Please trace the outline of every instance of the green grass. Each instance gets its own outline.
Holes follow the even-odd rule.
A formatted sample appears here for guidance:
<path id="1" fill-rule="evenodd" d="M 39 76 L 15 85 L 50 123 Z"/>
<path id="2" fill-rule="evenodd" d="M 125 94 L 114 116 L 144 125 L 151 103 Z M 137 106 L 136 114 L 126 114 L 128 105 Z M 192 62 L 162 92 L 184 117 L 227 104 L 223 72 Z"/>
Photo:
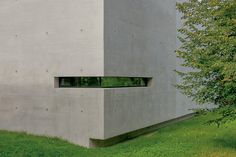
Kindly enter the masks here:
<path id="1" fill-rule="evenodd" d="M 211 115 L 206 116 L 197 117 L 181 122 L 177 123 L 161 129 L 153 133 L 145 135 L 140 137 L 108 148 L 88 149 L 73 145 L 61 140 L 53 138 L 41 137 L 34 136 L 23 133 L 13 133 L 4 131 L 0 131 L 0 157 L 236 157 L 236 121 L 219 128 L 215 126 L 208 126 L 203 124 L 213 116 Z"/>

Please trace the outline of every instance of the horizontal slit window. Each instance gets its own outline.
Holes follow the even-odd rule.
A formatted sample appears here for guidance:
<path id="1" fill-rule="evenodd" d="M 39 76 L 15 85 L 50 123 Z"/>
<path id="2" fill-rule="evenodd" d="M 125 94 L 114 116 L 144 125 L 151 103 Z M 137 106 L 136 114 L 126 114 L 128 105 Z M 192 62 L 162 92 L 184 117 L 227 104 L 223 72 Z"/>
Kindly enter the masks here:
<path id="1" fill-rule="evenodd" d="M 57 78 L 56 79 L 57 84 L 56 86 L 60 88 L 112 88 L 131 87 L 146 87 L 150 85 L 151 78 L 132 77 L 59 77 Z"/>

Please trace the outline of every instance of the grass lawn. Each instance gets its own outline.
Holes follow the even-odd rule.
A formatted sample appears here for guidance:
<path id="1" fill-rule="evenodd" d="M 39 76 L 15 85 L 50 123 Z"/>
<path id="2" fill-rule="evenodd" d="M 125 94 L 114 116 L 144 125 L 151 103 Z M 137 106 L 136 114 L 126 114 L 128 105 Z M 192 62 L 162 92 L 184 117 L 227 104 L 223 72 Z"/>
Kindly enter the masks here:
<path id="1" fill-rule="evenodd" d="M 236 157 L 236 121 L 219 128 L 215 126 L 209 126 L 203 125 L 204 122 L 212 117 L 212 115 L 208 115 L 206 116 L 197 117 L 181 122 L 177 123 L 161 129 L 153 133 L 145 135 L 140 137 L 108 148 L 88 149 L 73 145 L 61 140 L 53 138 L 41 137 L 34 136 L 21 133 L 13 133 L 2 131 L 0 131 L 0 157 Z"/>

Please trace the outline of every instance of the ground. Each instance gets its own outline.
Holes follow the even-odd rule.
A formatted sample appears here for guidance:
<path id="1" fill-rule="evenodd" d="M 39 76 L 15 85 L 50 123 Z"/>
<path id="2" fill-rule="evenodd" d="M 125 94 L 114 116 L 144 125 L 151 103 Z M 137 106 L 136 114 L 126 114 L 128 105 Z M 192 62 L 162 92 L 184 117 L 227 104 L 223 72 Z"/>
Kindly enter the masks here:
<path id="1" fill-rule="evenodd" d="M 106 148 L 88 149 L 77 146 L 55 138 L 51 138 L 34 136 L 23 133 L 11 133 L 13 132 L 0 131 L 0 157 L 191 157 L 236 157 L 236 122 L 233 122 L 219 128 L 215 126 L 204 125 L 205 122 L 213 117 L 213 115 L 208 115 L 204 116 L 200 116 L 174 124 L 172 124 L 153 133 L 148 134 L 132 140 L 127 141 L 111 147 Z"/>

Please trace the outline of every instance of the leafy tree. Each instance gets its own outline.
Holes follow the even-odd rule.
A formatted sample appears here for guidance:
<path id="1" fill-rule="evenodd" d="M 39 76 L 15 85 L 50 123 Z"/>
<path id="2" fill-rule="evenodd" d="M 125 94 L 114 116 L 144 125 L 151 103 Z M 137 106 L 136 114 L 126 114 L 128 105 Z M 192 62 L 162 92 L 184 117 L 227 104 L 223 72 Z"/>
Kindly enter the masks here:
<path id="1" fill-rule="evenodd" d="M 192 98 L 192 99 L 200 104 L 212 103 L 218 105 L 219 107 L 213 111 L 220 113 L 218 117 L 209 122 L 214 122 L 219 125 L 228 121 L 236 120 L 236 40 L 236 0 L 188 0 L 187 2 L 177 3 L 177 8 L 182 14 L 183 27 L 179 29 L 180 36 L 178 37 L 181 43 L 181 47 L 176 52 L 177 56 L 183 61 L 181 65 L 189 70 L 187 71 L 176 71 L 178 75 L 182 77 L 182 82 L 176 86 L 181 90 L 184 94 Z"/>

